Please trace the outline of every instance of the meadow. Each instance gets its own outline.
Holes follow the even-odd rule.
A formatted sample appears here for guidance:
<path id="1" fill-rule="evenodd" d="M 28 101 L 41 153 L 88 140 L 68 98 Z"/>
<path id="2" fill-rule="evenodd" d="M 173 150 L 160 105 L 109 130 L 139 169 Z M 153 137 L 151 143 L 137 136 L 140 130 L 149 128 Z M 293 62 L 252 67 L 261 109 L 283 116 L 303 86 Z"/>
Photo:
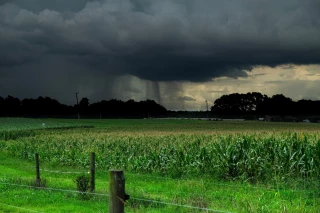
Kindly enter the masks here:
<path id="1" fill-rule="evenodd" d="M 218 212 L 317 212 L 320 206 L 320 125 L 309 123 L 279 123 L 247 121 L 243 122 L 220 122 L 193 120 L 163 120 L 159 119 L 129 120 L 89 120 L 0 118 L 0 172 L 0 209 L 4 212 L 29 212 L 25 209 L 41 212 L 108 212 L 108 198 L 104 196 L 95 196 L 87 200 L 80 199 L 72 190 L 76 189 L 74 178 L 87 172 L 90 164 L 89 157 L 90 152 L 96 152 L 97 181 L 96 193 L 108 194 L 108 180 L 107 171 L 111 169 L 121 169 L 125 171 L 127 192 L 132 196 L 126 206 L 126 212 L 210 212 L 214 210 Z M 71 191 L 32 190 L 17 185 L 30 185 L 34 177 L 34 155 L 37 151 L 40 156 L 42 175 L 46 182 L 46 188 L 59 188 Z M 51 172 L 56 170 L 69 172 Z"/>

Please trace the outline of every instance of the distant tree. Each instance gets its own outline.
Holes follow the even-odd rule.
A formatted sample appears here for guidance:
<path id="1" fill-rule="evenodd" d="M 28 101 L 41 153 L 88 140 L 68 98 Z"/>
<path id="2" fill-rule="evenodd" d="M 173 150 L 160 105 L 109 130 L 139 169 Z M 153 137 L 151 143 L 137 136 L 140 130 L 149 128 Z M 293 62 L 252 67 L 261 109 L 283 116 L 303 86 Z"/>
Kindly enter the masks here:
<path id="1" fill-rule="evenodd" d="M 4 101 L 5 101 L 3 97 L 0 96 L 0 116 L 3 116 L 4 114 Z"/>
<path id="2" fill-rule="evenodd" d="M 298 114 L 308 114 L 306 113 L 320 114 L 320 101 L 304 100 L 299 100 L 295 105 L 295 112 Z"/>
<path id="3" fill-rule="evenodd" d="M 296 103 L 292 101 L 293 100 L 289 98 L 284 96 L 283 94 L 278 94 L 274 95 L 270 98 L 265 100 L 261 105 L 260 110 L 261 113 L 268 114 L 277 114 L 281 115 L 290 114 L 294 114 L 296 113 L 295 108 L 296 108 L 295 105 Z"/>
<path id="4" fill-rule="evenodd" d="M 5 100 L 4 104 L 4 108 L 5 112 L 8 116 L 19 116 L 21 113 L 21 104 L 20 100 L 9 95 Z"/>
<path id="5" fill-rule="evenodd" d="M 211 108 L 211 111 L 215 112 L 226 113 L 247 113 L 256 112 L 257 110 L 264 101 L 269 98 L 267 96 L 257 92 L 252 92 L 254 93 L 241 94 L 235 93 L 227 95 L 224 95 L 217 99 L 216 100 Z"/>
<path id="6" fill-rule="evenodd" d="M 80 106 L 84 107 L 88 107 L 89 105 L 89 99 L 86 97 L 85 97 L 81 99 L 79 103 Z"/>
<path id="7" fill-rule="evenodd" d="M 81 99 L 79 103 L 79 109 L 81 114 L 88 114 L 89 112 L 89 99 L 86 97 L 85 97 Z"/>
<path id="8" fill-rule="evenodd" d="M 144 101 L 140 101 L 140 106 L 143 111 L 144 117 L 155 117 L 160 116 L 166 114 L 167 110 L 163 106 L 158 104 L 153 100 L 150 100 L 148 99 Z"/>
<path id="9" fill-rule="evenodd" d="M 265 101 L 269 99 L 270 98 L 266 95 L 264 95 L 258 92 L 254 92 L 250 93 L 247 93 L 247 94 L 249 97 L 249 103 L 247 104 L 250 104 L 250 111 L 259 111 L 259 106 Z"/>
<path id="10" fill-rule="evenodd" d="M 223 95 L 215 101 L 213 106 L 211 107 L 211 111 L 218 113 L 234 113 L 238 114 L 249 113 L 253 113 L 262 115 L 265 114 L 271 114 L 288 115 L 301 114 L 301 112 L 314 113 L 319 113 L 320 107 L 320 101 L 313 101 L 301 100 L 297 102 L 292 101 L 292 99 L 284 96 L 283 94 L 278 94 L 274 95 L 270 98 L 265 95 L 260 94 L 262 93 L 252 92 L 254 93 L 241 94 L 235 93 L 227 95 Z"/>
<path id="11" fill-rule="evenodd" d="M 7 98 L 0 97 L 0 116 L 31 116 L 35 117 L 42 116 L 74 116 L 81 107 L 81 113 L 84 114 L 98 116 L 106 118 L 135 118 L 156 117 L 171 115 L 176 116 L 190 116 L 190 112 L 182 111 L 181 112 L 169 111 L 164 107 L 153 100 L 146 100 L 137 102 L 131 99 L 125 102 L 120 100 L 113 99 L 109 100 L 103 100 L 96 103 L 90 104 L 88 98 L 81 98 L 79 105 L 69 106 L 60 103 L 56 100 L 49 97 L 43 97 L 41 96 L 36 99 L 23 99 L 22 101 L 12 96 L 5 97 Z M 267 96 L 257 92 L 243 94 L 235 93 L 222 96 L 216 100 L 211 108 L 212 112 L 231 114 L 244 114 L 250 116 L 253 114 L 264 115 L 268 114 L 289 115 L 320 115 L 320 101 L 304 100 L 300 100 L 296 102 L 282 94 L 276 94 L 270 98 Z M 203 117 L 203 112 L 193 112 L 197 116 Z"/>

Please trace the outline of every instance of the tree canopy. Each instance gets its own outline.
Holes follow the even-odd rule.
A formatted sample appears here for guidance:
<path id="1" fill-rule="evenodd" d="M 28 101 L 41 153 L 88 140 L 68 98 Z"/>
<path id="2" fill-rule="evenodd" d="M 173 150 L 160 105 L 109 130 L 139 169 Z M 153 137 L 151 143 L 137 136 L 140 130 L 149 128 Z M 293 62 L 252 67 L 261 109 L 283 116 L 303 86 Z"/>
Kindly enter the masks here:
<path id="1" fill-rule="evenodd" d="M 304 100 L 294 101 L 290 98 L 286 97 L 282 94 L 277 94 L 270 97 L 257 92 L 248 93 L 246 94 L 233 93 L 228 95 L 224 95 L 219 98 L 215 100 L 214 104 L 211 108 L 211 111 L 216 113 L 231 114 L 243 114 L 247 113 L 256 114 L 269 114 L 288 115 L 311 114 L 320 114 L 320 101 Z"/>
<path id="2" fill-rule="evenodd" d="M 114 99 L 108 100 L 104 100 L 91 104 L 89 99 L 85 97 L 80 100 L 79 105 L 69 106 L 60 103 L 56 100 L 48 97 L 39 97 L 36 99 L 24 99 L 21 101 L 17 98 L 11 96 L 5 97 L 7 98 L 0 97 L 0 116 L 16 116 L 39 117 L 45 116 L 46 117 L 74 117 L 79 112 L 83 117 L 97 116 L 105 118 L 136 118 L 164 116 L 168 110 L 153 100 L 146 100 L 137 102 L 133 100 L 123 101 Z"/>

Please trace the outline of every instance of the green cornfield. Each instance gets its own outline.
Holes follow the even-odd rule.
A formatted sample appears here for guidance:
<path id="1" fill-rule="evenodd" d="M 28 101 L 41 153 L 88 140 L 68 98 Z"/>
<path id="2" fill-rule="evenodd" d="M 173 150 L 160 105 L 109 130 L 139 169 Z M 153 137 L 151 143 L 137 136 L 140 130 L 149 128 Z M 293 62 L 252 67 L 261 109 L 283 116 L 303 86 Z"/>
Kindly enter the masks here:
<path id="1" fill-rule="evenodd" d="M 262 182 L 276 179 L 307 178 L 320 178 L 320 134 L 316 132 L 280 132 L 266 131 L 255 133 L 250 132 L 244 133 L 240 132 L 228 133 L 216 132 L 198 133 L 195 125 L 195 131 L 190 133 L 180 132 L 173 134 L 169 130 L 156 132 L 156 128 L 138 133 L 133 130 L 121 134 L 123 127 L 119 127 L 118 131 L 108 131 L 108 129 L 59 129 L 43 131 L 18 131 L 19 137 L 5 137 L 4 131 L 0 145 L 0 149 L 16 157 L 32 160 L 35 152 L 39 153 L 43 162 L 56 165 L 88 168 L 89 162 L 88 156 L 90 152 L 95 152 L 97 156 L 96 162 L 98 168 L 104 169 L 119 168 L 127 171 L 141 173 L 156 173 L 172 177 L 195 176 L 200 176 L 204 175 L 221 179 L 238 179 L 253 182 Z M 187 123 L 182 123 L 188 128 Z M 184 129 L 183 124 L 179 128 Z M 232 128 L 228 129 L 232 132 Z"/>
<path id="2" fill-rule="evenodd" d="M 205 212 L 200 210 L 174 206 L 178 204 L 226 212 L 317 212 L 320 205 L 320 125 L 308 123 L 238 122 L 221 122 L 190 120 L 160 120 L 156 119 L 134 120 L 84 120 L 0 118 L 0 211 L 11 212 L 21 212 L 20 207 L 31 211 L 52 212 L 107 212 L 109 202 L 103 197 L 93 197 L 89 200 L 81 200 L 76 194 L 46 190 L 31 190 L 22 186 L 33 182 L 35 173 L 34 154 L 39 153 L 40 158 L 41 176 L 49 188 L 61 188 L 66 191 L 76 189 L 75 182 L 78 173 L 86 175 L 90 164 L 90 152 L 96 152 L 96 192 L 108 195 L 108 185 L 107 171 L 113 169 L 125 170 L 126 182 L 126 190 L 132 196 L 126 207 L 126 212 L 167 212 L 171 213 L 186 212 Z M 172 205 L 153 204 L 155 200 L 163 201 Z M 77 174 L 58 173 L 62 171 L 75 171 Z"/>

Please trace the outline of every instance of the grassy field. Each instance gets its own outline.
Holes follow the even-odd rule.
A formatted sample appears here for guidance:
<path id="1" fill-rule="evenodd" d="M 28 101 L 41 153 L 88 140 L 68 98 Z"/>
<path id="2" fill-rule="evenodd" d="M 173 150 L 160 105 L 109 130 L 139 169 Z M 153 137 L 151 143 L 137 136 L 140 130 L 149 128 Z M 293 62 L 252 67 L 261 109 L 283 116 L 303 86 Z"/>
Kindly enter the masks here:
<path id="1" fill-rule="evenodd" d="M 131 197 L 126 206 L 126 212 L 207 212 L 207 210 L 195 209 L 189 206 L 229 212 L 317 212 L 320 207 L 320 125 L 307 123 L 232 122 L 215 122 L 192 120 L 80 120 L 46 119 L 18 119 L 0 118 L 0 183 L 0 211 L 5 212 L 57 212 L 108 212 L 108 196 L 96 195 L 87 200 L 81 199 L 76 191 L 75 179 L 78 175 L 87 173 L 89 164 L 89 155 L 93 150 L 96 154 L 97 178 L 96 192 L 100 194 L 108 194 L 108 170 L 116 168 L 125 170 L 127 192 Z M 45 180 L 46 189 L 40 190 L 29 189 L 18 185 L 32 185 L 34 180 L 34 152 L 39 153 L 41 159 L 42 176 Z M 57 171 L 80 172 L 80 173 L 67 173 L 51 172 Z M 58 188 L 71 191 L 60 191 L 48 190 Z M 171 204 L 188 205 L 184 207 Z"/>
<path id="2" fill-rule="evenodd" d="M 85 122 L 81 123 L 74 122 L 70 121 L 69 122 L 65 122 L 62 120 L 42 119 L 21 118 L 0 118 L 0 131 L 12 131 L 27 130 L 48 129 L 65 129 L 87 127 L 93 127 L 93 125 L 90 125 Z"/>

